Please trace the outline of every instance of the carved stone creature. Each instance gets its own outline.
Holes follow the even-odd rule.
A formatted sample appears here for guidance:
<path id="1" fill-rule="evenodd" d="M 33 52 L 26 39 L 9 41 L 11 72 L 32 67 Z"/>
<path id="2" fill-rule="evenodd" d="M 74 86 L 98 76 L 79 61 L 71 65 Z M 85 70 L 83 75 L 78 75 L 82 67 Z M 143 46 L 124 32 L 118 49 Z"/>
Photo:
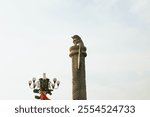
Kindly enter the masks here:
<path id="1" fill-rule="evenodd" d="M 81 52 L 81 48 L 84 47 L 84 44 L 82 40 L 78 35 L 74 35 L 72 38 L 73 40 L 73 44 L 74 42 L 75 46 L 79 46 L 78 59 L 78 70 L 80 67 L 80 62 Z"/>
<path id="2" fill-rule="evenodd" d="M 84 46 L 84 44 L 82 40 L 78 35 L 75 35 L 71 38 L 73 39 L 73 43 L 76 45 Z"/>

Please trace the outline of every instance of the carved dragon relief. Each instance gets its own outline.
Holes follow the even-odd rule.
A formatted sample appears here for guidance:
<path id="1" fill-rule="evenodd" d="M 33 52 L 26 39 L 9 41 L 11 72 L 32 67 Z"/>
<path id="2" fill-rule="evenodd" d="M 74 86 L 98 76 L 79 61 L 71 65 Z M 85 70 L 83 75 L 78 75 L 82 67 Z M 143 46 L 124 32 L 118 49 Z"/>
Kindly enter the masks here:
<path id="1" fill-rule="evenodd" d="M 82 40 L 78 35 L 75 35 L 72 37 L 73 41 L 73 42 L 75 46 L 79 46 L 78 59 L 78 70 L 80 67 L 80 62 L 81 52 L 81 48 L 84 47 L 84 44 Z"/>

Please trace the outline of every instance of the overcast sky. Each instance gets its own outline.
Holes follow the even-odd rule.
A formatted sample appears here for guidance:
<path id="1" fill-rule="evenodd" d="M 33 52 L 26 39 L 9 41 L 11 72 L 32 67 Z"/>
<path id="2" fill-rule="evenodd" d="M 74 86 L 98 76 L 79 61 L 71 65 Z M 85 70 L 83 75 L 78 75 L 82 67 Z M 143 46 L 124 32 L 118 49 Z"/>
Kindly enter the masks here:
<path id="1" fill-rule="evenodd" d="M 0 80 L 1 78 L 0 86 L 1 92 L 0 99 L 16 99 L 34 100 L 34 95 L 28 85 L 28 81 L 34 77 L 40 78 L 44 72 L 47 73 L 47 77 L 51 79 L 55 77 L 61 82 L 59 89 L 54 91 L 51 98 L 54 100 L 65 100 L 72 99 L 72 80 L 71 59 L 69 56 L 69 48 L 73 45 L 71 37 L 75 34 L 80 35 L 84 42 L 87 48 L 86 67 L 87 98 L 91 100 L 106 99 L 150 99 L 150 0 L 1 0 L 0 3 Z"/>

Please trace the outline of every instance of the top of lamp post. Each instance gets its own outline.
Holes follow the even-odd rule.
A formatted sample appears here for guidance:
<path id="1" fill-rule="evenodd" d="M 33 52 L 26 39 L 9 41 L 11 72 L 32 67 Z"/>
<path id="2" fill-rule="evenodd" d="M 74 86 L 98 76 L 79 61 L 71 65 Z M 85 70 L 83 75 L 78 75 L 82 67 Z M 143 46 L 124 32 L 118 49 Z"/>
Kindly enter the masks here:
<path id="1" fill-rule="evenodd" d="M 46 74 L 47 73 L 43 73 L 43 79 L 47 79 Z"/>
<path id="2" fill-rule="evenodd" d="M 41 95 L 39 96 L 35 96 L 36 99 L 47 100 L 48 99 L 46 95 L 47 94 L 52 95 L 52 93 L 51 93 L 54 89 L 58 89 L 60 82 L 61 81 L 58 81 L 55 77 L 52 82 L 51 80 L 50 82 L 50 79 L 46 77 L 46 73 L 43 73 L 43 78 L 39 78 L 37 81 L 35 77 L 31 80 L 29 82 L 29 87 L 34 90 L 33 91 L 34 93 L 38 93 Z"/>

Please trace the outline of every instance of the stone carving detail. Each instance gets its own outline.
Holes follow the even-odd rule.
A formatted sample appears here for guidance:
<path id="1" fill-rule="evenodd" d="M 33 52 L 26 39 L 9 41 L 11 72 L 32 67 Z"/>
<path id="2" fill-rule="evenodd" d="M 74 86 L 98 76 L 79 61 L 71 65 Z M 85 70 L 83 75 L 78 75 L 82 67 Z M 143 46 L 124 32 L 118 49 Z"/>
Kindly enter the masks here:
<path id="1" fill-rule="evenodd" d="M 84 47 L 84 44 L 82 40 L 78 35 L 75 35 L 72 37 L 73 41 L 73 42 L 75 46 L 79 46 L 78 57 L 78 70 L 80 67 L 80 62 L 81 52 L 81 48 Z"/>
<path id="2" fill-rule="evenodd" d="M 74 35 L 73 37 L 72 35 L 73 42 L 75 45 L 79 45 L 84 47 L 84 44 L 82 40 L 78 35 Z"/>

